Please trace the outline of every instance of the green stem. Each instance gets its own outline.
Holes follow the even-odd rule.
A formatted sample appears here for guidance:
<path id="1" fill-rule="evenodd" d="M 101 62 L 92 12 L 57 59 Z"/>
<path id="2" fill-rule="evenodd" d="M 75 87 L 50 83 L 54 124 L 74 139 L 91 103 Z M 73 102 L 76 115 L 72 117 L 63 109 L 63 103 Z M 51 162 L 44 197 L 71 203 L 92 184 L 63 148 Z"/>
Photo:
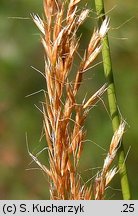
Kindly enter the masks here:
<path id="1" fill-rule="evenodd" d="M 103 40 L 102 43 L 102 53 L 103 61 L 104 73 L 107 81 L 109 85 L 107 92 L 108 98 L 109 107 L 112 120 L 112 123 L 113 131 L 116 131 L 118 128 L 120 124 L 120 119 L 118 111 L 117 104 L 115 88 L 114 79 L 113 75 L 111 57 L 109 44 L 108 37 L 107 35 Z M 123 146 L 122 142 L 118 152 L 118 162 L 120 173 L 121 180 L 121 184 L 123 199 L 128 200 L 130 199 L 130 192 L 129 185 L 126 168 L 125 161 L 125 155 L 123 147 Z M 104 7 L 104 3 L 103 0 L 95 0 L 95 4 L 97 13 L 99 20 L 99 26 L 101 26 L 101 24 L 103 21 L 105 17 Z"/>

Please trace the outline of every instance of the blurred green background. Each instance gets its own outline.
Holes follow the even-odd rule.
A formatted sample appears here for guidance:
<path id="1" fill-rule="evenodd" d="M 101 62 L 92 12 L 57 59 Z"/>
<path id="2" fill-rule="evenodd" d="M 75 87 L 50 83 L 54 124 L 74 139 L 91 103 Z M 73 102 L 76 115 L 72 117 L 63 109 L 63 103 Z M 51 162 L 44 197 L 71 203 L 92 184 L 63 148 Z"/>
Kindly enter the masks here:
<path id="1" fill-rule="evenodd" d="M 30 159 L 27 148 L 26 133 L 30 151 L 35 154 L 39 151 L 46 145 L 44 137 L 40 143 L 42 127 L 42 115 L 36 106 L 41 107 L 40 103 L 43 99 L 43 93 L 41 92 L 30 97 L 25 96 L 45 88 L 45 82 L 42 76 L 30 67 L 35 67 L 41 71 L 44 69 L 43 50 L 40 44 L 39 32 L 30 18 L 30 13 L 34 12 L 42 15 L 43 11 L 42 6 L 42 0 L 0 0 L 0 199 L 49 199 L 48 184 L 47 177 L 40 171 L 35 163 Z M 107 13 L 111 20 L 110 24 L 111 28 L 109 34 L 113 65 L 119 109 L 121 114 L 128 124 L 124 138 L 125 151 L 127 156 L 126 160 L 132 196 L 132 199 L 138 199 L 138 97 L 138 72 L 137 68 L 138 58 L 138 53 L 137 49 L 138 45 L 138 7 L 137 0 L 128 1 L 106 0 L 105 3 Z M 87 139 L 93 142 L 86 141 L 80 164 L 80 172 L 85 182 L 94 176 L 103 163 L 104 158 L 108 149 L 112 135 L 111 121 L 108 114 L 108 105 L 106 95 L 103 97 L 104 103 L 100 102 L 90 113 L 85 126 L 87 130 Z M 86 75 L 78 97 L 78 102 L 88 91 L 88 96 L 95 92 L 105 81 L 101 64 L 88 71 Z M 88 1 L 88 7 L 93 9 L 88 19 L 78 33 L 83 33 L 81 41 L 80 53 L 83 53 L 94 27 L 96 22 L 95 15 L 94 1 Z M 122 199 L 118 174 L 107 189 L 106 199 Z M 47 161 L 47 155 L 45 151 L 41 157 L 42 161 Z M 101 57 L 99 57 L 97 62 L 101 62 Z M 98 145 L 105 149 L 105 151 L 98 147 Z"/>

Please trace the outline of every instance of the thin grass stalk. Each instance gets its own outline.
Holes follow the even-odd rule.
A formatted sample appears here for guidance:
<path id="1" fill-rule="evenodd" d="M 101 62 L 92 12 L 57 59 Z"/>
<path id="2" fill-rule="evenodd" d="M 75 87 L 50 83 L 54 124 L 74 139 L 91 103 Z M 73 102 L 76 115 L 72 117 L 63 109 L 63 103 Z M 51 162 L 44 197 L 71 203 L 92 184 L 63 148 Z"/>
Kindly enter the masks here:
<path id="1" fill-rule="evenodd" d="M 104 71 L 105 77 L 107 81 L 109 86 L 107 90 L 108 100 L 110 112 L 112 120 L 112 125 L 114 133 L 119 127 L 120 123 L 120 119 L 118 110 L 117 105 L 117 101 L 115 87 L 114 79 L 113 74 L 111 57 L 108 36 L 106 35 L 102 41 L 102 54 Z M 125 154 L 123 146 L 123 145 L 122 141 L 119 149 L 118 152 L 118 162 L 120 173 L 121 180 L 121 184 L 123 199 L 125 200 L 129 200 L 130 198 L 130 192 L 129 183 L 128 179 L 126 166 L 125 161 Z M 101 24 L 105 18 L 105 15 L 104 4 L 103 0 L 95 0 L 96 11 L 98 16 L 99 26 L 101 26 Z"/>

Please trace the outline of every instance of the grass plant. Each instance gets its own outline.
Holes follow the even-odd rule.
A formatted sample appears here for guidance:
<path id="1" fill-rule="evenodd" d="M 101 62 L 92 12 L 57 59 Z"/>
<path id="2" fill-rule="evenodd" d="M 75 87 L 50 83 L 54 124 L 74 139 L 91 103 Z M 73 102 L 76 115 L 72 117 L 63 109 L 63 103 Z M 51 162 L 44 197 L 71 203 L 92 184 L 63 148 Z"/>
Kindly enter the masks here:
<path id="1" fill-rule="evenodd" d="M 103 64 L 105 77 L 108 83 L 108 87 L 107 91 L 109 106 L 112 123 L 113 131 L 115 131 L 118 129 L 120 122 L 120 118 L 118 110 L 117 100 L 115 87 L 114 78 L 113 74 L 111 57 L 109 43 L 107 34 L 102 41 L 102 50 Z M 123 199 L 128 200 L 130 199 L 130 192 L 129 183 L 128 179 L 126 166 L 125 161 L 125 154 L 123 146 L 123 145 L 122 141 L 119 149 L 118 152 L 118 163 L 120 176 L 121 180 L 121 184 Z M 99 27 L 105 18 L 104 1 L 102 0 L 95 0 L 95 4 L 98 17 L 99 25 Z"/>
<path id="2" fill-rule="evenodd" d="M 42 110 L 44 119 L 43 124 L 48 148 L 49 162 L 49 167 L 47 167 L 40 162 L 37 157 L 29 153 L 33 159 L 47 175 L 49 179 L 49 183 L 50 199 L 63 200 L 88 200 L 92 199 L 99 200 L 104 199 L 107 186 L 118 171 L 117 167 L 112 168 L 111 165 L 116 155 L 125 128 L 125 124 L 123 121 L 116 129 L 110 144 L 108 153 L 104 160 L 102 169 L 98 173 L 91 185 L 88 185 L 82 181 L 78 169 L 79 161 L 82 156 L 83 147 L 86 135 L 85 125 L 85 121 L 91 109 L 100 99 L 100 98 L 108 88 L 108 84 L 104 84 L 88 99 L 84 98 L 81 104 L 77 102 L 77 94 L 84 79 L 84 75 L 102 49 L 101 42 L 106 35 L 109 28 L 109 20 L 106 16 L 99 28 L 95 29 L 77 69 L 74 80 L 70 80 L 70 74 L 74 63 L 74 59 L 79 47 L 79 39 L 77 36 L 77 32 L 79 28 L 88 16 L 89 12 L 89 9 L 78 9 L 81 0 L 71 0 L 67 1 L 51 0 L 44 0 L 44 16 L 42 20 L 38 15 L 32 15 L 34 21 L 41 33 L 41 41 L 44 48 L 44 59 L 45 65 L 44 76 L 46 81 L 47 91 L 45 94 L 45 100 L 42 104 Z"/>

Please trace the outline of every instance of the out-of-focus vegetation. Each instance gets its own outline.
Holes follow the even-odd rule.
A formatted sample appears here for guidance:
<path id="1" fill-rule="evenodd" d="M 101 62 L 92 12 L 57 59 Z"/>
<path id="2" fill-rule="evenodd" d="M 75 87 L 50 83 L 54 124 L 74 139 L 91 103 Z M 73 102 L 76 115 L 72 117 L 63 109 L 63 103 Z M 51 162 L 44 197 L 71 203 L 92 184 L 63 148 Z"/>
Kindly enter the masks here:
<path id="1" fill-rule="evenodd" d="M 38 169 L 31 168 L 38 168 L 29 156 L 27 148 L 26 133 L 30 151 L 35 154 L 41 150 L 45 145 L 45 137 L 39 142 L 42 132 L 42 114 L 36 107 L 41 107 L 41 102 L 43 99 L 43 93 L 41 92 L 26 98 L 26 96 L 42 89 L 46 89 L 44 78 L 29 66 L 35 67 L 42 72 L 44 67 L 43 56 L 43 51 L 40 42 L 39 33 L 32 21 L 30 17 L 31 12 L 42 14 L 42 0 L 8 0 L 10 1 L 0 0 L 0 173 L 0 199 L 49 199 L 48 188 L 48 178 Z M 109 35 L 117 94 L 119 110 L 121 115 L 128 123 L 124 137 L 124 141 L 126 156 L 126 160 L 132 195 L 132 199 L 138 199 L 138 174 L 137 170 L 138 162 L 138 117 L 137 113 L 138 101 L 138 76 L 137 71 L 138 53 L 137 49 L 138 45 L 137 34 L 138 36 L 137 24 L 138 20 L 137 13 L 137 0 L 128 1 L 107 0 L 105 3 L 107 13 L 111 20 L 111 27 Z M 93 177 L 98 169 L 95 168 L 102 166 L 104 157 L 107 151 L 102 150 L 98 145 L 107 150 L 109 145 L 112 134 L 111 121 L 108 114 L 108 106 L 105 95 L 103 98 L 104 103 L 100 102 L 96 107 L 92 109 L 86 123 L 87 133 L 87 138 L 93 142 L 86 141 L 80 164 L 80 169 L 84 182 Z M 101 64 L 87 72 L 84 83 L 78 96 L 78 102 L 88 91 L 88 95 L 92 93 L 102 85 L 105 81 Z M 83 53 L 85 47 L 89 39 L 95 23 L 95 12 L 93 0 L 87 5 L 93 9 L 88 20 L 79 31 L 82 35 L 80 53 Z M 117 175 L 112 182 L 111 187 L 107 189 L 107 199 L 121 199 L 119 176 Z M 42 161 L 47 163 L 47 154 L 45 150 L 41 156 Z M 100 56 L 97 62 L 101 61 Z M 22 17 L 21 19 L 14 17 Z M 77 58 L 75 67 L 77 66 Z"/>

